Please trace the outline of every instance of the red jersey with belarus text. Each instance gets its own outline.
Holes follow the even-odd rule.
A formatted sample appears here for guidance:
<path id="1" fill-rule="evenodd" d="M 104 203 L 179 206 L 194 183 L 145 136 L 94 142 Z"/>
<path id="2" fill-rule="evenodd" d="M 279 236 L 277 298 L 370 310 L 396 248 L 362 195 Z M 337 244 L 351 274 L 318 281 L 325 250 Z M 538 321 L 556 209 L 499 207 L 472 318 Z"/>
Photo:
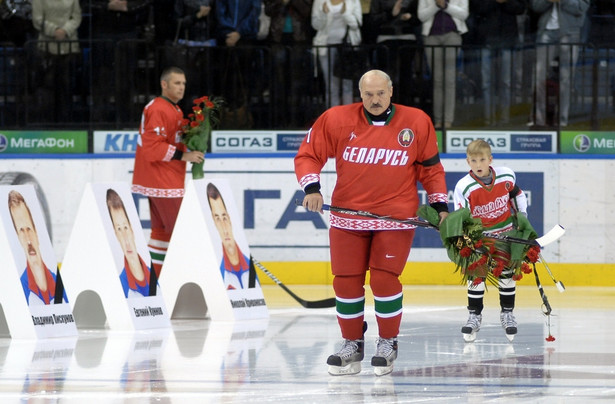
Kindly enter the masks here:
<path id="1" fill-rule="evenodd" d="M 330 157 L 336 159 L 337 180 L 332 196 L 331 205 L 357 210 L 364 210 L 380 215 L 403 219 L 415 217 L 419 204 L 417 181 L 422 184 L 428 195 L 428 203 L 448 202 L 444 170 L 439 158 L 436 134 L 430 118 L 421 110 L 394 104 L 385 125 L 372 124 L 361 103 L 332 107 L 321 115 L 307 134 L 295 158 L 295 172 L 302 188 L 320 181 L 320 171 Z M 362 218 L 331 212 L 331 225 L 339 228 L 376 230 L 385 229 L 413 228 L 411 226 L 387 221 Z"/>
<path id="2" fill-rule="evenodd" d="M 145 106 L 143 111 L 139 133 L 139 137 L 136 151 L 133 178 L 132 192 L 151 197 L 161 197 L 165 198 L 182 197 L 184 193 L 186 162 L 178 160 L 171 160 L 177 149 L 185 152 L 186 148 L 181 141 L 181 125 L 183 118 L 183 114 L 180 108 L 169 100 L 162 97 L 157 97 Z"/>

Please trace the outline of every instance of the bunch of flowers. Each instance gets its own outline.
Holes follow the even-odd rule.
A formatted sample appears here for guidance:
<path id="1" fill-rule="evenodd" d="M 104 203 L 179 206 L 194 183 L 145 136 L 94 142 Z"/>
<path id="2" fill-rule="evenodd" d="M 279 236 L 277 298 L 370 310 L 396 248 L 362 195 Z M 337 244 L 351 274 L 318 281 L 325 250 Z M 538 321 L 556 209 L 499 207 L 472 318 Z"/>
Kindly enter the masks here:
<path id="1" fill-rule="evenodd" d="M 192 111 L 187 118 L 182 121 L 182 142 L 186 145 L 189 150 L 206 152 L 211 134 L 211 130 L 219 125 L 220 115 L 220 111 L 223 101 L 218 98 L 209 98 L 207 95 L 199 98 L 194 99 L 193 104 Z M 191 168 L 193 179 L 199 179 L 204 177 L 203 170 L 204 161 L 201 163 L 193 163 Z"/>
<path id="2" fill-rule="evenodd" d="M 507 268 L 513 269 L 513 280 L 521 280 L 524 274 L 531 274 L 533 265 L 538 261 L 540 251 L 539 247 L 490 239 L 484 236 L 484 230 L 481 220 L 471 217 L 470 211 L 464 208 L 450 213 L 440 226 L 440 235 L 449 257 L 461 274 L 463 283 L 470 282 L 476 285 L 488 281 L 497 286 L 498 279 Z M 515 230 L 505 233 L 510 236 L 527 239 L 538 237 L 526 217 L 519 215 L 516 219 Z M 439 219 L 436 211 L 430 212 L 430 207 L 424 206 L 419 209 L 419 215 L 433 224 L 438 224 Z"/>

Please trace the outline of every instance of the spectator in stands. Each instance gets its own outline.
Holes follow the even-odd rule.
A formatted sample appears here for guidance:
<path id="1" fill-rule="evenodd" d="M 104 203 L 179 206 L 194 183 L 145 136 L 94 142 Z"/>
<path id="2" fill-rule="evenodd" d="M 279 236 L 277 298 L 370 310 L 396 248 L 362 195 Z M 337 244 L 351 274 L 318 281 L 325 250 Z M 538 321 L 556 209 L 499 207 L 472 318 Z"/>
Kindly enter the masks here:
<path id="1" fill-rule="evenodd" d="M 248 107 L 248 100 L 255 98 L 260 100 L 264 90 L 261 75 L 265 71 L 258 53 L 259 49 L 254 49 L 250 46 L 256 43 L 259 26 L 259 17 L 262 9 L 260 0 L 217 0 L 215 10 L 217 24 L 216 37 L 218 46 L 228 48 L 220 62 L 223 67 L 223 72 L 221 81 L 222 95 L 226 102 L 225 108 L 241 113 L 241 118 L 233 117 L 234 123 L 222 117 L 224 128 L 247 129 L 253 125 L 253 119 Z"/>
<path id="2" fill-rule="evenodd" d="M 175 0 L 153 0 L 153 12 L 154 34 L 154 40 L 157 44 L 162 45 L 171 43 L 174 39 L 176 31 L 176 24 L 172 23 L 170 17 L 174 15 L 174 6 Z"/>
<path id="3" fill-rule="evenodd" d="M 418 44 L 417 40 L 420 36 L 421 23 L 418 18 L 417 11 L 418 0 L 371 0 L 370 22 L 376 27 L 377 36 L 376 43 L 386 46 L 388 50 L 389 70 L 393 77 L 393 81 L 400 84 L 396 87 L 397 102 L 406 105 L 413 105 L 412 97 L 420 85 L 417 76 L 420 72 L 420 63 L 416 63 L 415 58 Z"/>
<path id="4" fill-rule="evenodd" d="M 371 6 L 372 0 L 360 0 L 362 16 L 361 34 L 362 38 L 362 43 L 372 45 L 376 43 L 376 39 L 377 35 L 378 27 L 371 19 Z"/>
<path id="5" fill-rule="evenodd" d="M 182 44 L 201 46 L 215 45 L 215 40 L 211 41 L 215 32 L 215 17 L 212 9 L 214 2 L 213 0 L 175 0 L 174 10 L 178 23 L 176 34 L 176 42 Z"/>
<path id="6" fill-rule="evenodd" d="M 316 115 L 311 102 L 301 102 L 309 92 L 310 77 L 313 71 L 312 59 L 309 46 L 313 37 L 313 32 L 310 20 L 313 0 L 264 0 L 265 12 L 271 19 L 268 39 L 274 60 L 273 69 L 273 90 L 274 104 L 278 105 L 276 121 L 290 127 L 304 127 L 312 116 Z"/>
<path id="7" fill-rule="evenodd" d="M 361 38 L 362 12 L 360 0 L 314 0 L 311 18 L 312 27 L 317 31 L 312 44 L 317 47 L 318 59 L 325 83 L 327 107 L 343 104 L 349 104 L 353 102 L 353 80 L 349 78 L 343 78 L 335 74 L 336 66 L 342 66 L 338 57 L 338 49 L 334 45 L 339 45 L 346 41 L 353 46 L 361 45 Z"/>
<path id="8" fill-rule="evenodd" d="M 527 0 L 470 0 L 470 11 L 475 19 L 476 38 L 480 39 L 481 51 L 481 75 L 485 126 L 494 125 L 498 123 L 505 125 L 509 123 L 510 119 L 511 90 L 513 61 L 512 56 L 519 39 L 517 16 L 523 14 L 527 8 Z"/>
<path id="9" fill-rule="evenodd" d="M 222 46 L 233 47 L 239 44 L 243 45 L 247 45 L 255 41 L 258 30 L 258 20 L 261 10 L 261 4 L 260 0 L 218 0 L 216 4 L 217 34 L 218 45 Z"/>
<path id="10" fill-rule="evenodd" d="M 422 34 L 424 38 L 424 43 L 428 48 L 426 49 L 427 61 L 430 66 L 433 80 L 433 108 L 434 126 L 439 127 L 450 128 L 454 120 L 456 95 L 456 63 L 458 48 L 462 43 L 461 35 L 467 32 L 466 20 L 469 14 L 468 0 L 419 0 L 418 9 L 419 18 L 422 22 Z"/>
<path id="11" fill-rule="evenodd" d="M 113 105 L 129 105 L 132 85 L 136 73 L 138 48 L 137 39 L 141 38 L 151 10 L 152 0 L 92 0 L 87 3 L 91 6 L 92 26 L 92 36 L 94 40 L 92 44 L 92 65 L 94 78 L 92 91 L 93 107 L 93 120 L 98 121 L 113 121 L 112 109 L 123 115 L 119 117 L 120 122 L 129 122 L 128 108 L 113 108 Z M 123 74 L 116 74 L 116 69 L 120 70 Z"/>
<path id="12" fill-rule="evenodd" d="M 223 67 L 219 63 L 212 63 L 213 60 L 218 60 L 213 54 L 212 47 L 216 45 L 216 33 L 215 0 L 175 0 L 174 9 L 176 28 L 173 46 L 165 48 L 163 65 L 175 64 L 182 67 L 191 85 L 186 91 L 184 99 L 180 104 L 185 113 L 192 113 L 193 100 L 197 98 L 215 93 L 216 82 L 220 79 Z"/>
<path id="13" fill-rule="evenodd" d="M 77 32 L 82 20 L 82 12 L 80 7 L 79 0 L 57 0 L 53 1 L 39 0 L 32 0 L 32 20 L 34 27 L 38 32 L 38 49 L 42 57 L 39 69 L 40 87 L 43 92 L 36 97 L 39 102 L 46 103 L 39 112 L 44 112 L 54 111 L 55 122 L 67 123 L 71 121 L 71 107 L 73 92 L 72 79 L 75 75 L 80 51 Z"/>
<path id="14" fill-rule="evenodd" d="M 589 14 L 591 18 L 591 25 L 589 31 L 589 42 L 600 47 L 607 46 L 612 48 L 615 47 L 615 36 L 613 36 L 615 24 L 615 2 L 612 0 L 592 0 Z"/>
<path id="15" fill-rule="evenodd" d="M 531 8 L 539 14 L 537 38 L 536 63 L 536 70 L 534 82 L 535 100 L 534 107 L 528 125 L 542 127 L 547 125 L 547 89 L 548 71 L 552 61 L 558 58 L 559 84 L 559 109 L 559 123 L 557 117 L 553 118 L 555 124 L 561 127 L 566 127 L 569 122 L 570 95 L 575 65 L 578 57 L 581 31 L 591 0 L 531 0 Z"/>
<path id="16" fill-rule="evenodd" d="M 32 5 L 30 0 L 13 0 L 10 2 L 3 0 L 0 3 L 0 42 L 9 42 L 13 44 L 17 47 L 22 47 L 26 41 L 35 37 L 35 31 L 32 22 Z"/>

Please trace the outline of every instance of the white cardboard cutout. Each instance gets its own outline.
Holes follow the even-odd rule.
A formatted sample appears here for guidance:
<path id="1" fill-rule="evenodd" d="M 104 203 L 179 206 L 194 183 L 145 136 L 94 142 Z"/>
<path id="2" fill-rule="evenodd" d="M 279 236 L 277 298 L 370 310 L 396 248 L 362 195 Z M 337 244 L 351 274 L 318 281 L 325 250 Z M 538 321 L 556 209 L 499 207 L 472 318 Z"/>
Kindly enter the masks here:
<path id="1" fill-rule="evenodd" d="M 14 338 L 43 338 L 78 335 L 66 290 L 60 287 L 63 276 L 58 276 L 57 260 L 50 240 L 43 213 L 33 185 L 11 185 L 9 186 L 0 186 L 0 258 L 0 271 L 3 280 L 0 284 L 0 302 L 6 320 L 5 329 L 0 330 L 0 334 Z M 21 226 L 24 230 L 31 232 L 31 248 L 27 254 L 39 255 L 47 271 L 47 278 L 57 287 L 50 287 L 50 294 L 44 297 L 38 288 L 28 280 L 26 253 L 20 241 L 12 220 L 8 204 L 10 194 L 23 198 L 35 228 L 28 230 Z M 56 294 L 62 298 L 55 299 Z"/>
<path id="2" fill-rule="evenodd" d="M 207 185 L 212 182 L 219 190 L 231 219 L 234 238 L 248 263 L 250 255 L 249 248 L 242 226 L 243 221 L 237 210 L 230 186 L 226 180 L 213 180 L 203 179 L 188 182 L 182 204 L 165 259 L 160 281 L 168 307 L 175 307 L 180 288 L 187 283 L 194 283 L 200 287 L 203 292 L 209 316 L 215 321 L 229 321 L 269 317 L 260 283 L 256 277 L 254 287 L 248 288 L 245 279 L 242 284 L 246 287 L 227 291 L 228 282 L 223 279 L 221 270 L 222 252 L 222 242 L 213 220 L 207 196 Z"/>
<path id="3" fill-rule="evenodd" d="M 170 322 L 160 287 L 156 291 L 156 295 L 145 296 L 135 293 L 130 293 L 126 297 L 120 276 L 124 269 L 124 254 L 114 231 L 107 204 L 107 190 L 112 189 L 120 196 L 130 222 L 135 244 L 139 255 L 147 267 L 151 269 L 151 261 L 141 226 L 128 183 L 97 183 L 86 185 L 84 192 L 67 247 L 63 263 L 62 271 L 64 282 L 70 290 L 78 296 L 87 291 L 94 291 L 100 299 L 109 329 L 124 330 L 160 328 L 170 327 Z M 91 300 L 77 298 L 72 304 L 78 327 L 81 319 L 96 309 Z"/>

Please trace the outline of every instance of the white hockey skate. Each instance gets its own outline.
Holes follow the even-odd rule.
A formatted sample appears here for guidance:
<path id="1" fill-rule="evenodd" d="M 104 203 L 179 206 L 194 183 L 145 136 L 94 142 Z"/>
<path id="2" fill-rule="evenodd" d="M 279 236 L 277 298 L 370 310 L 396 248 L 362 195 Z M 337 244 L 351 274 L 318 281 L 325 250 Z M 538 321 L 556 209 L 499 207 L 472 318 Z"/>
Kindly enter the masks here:
<path id="1" fill-rule="evenodd" d="M 512 311 L 502 311 L 500 314 L 500 318 L 503 329 L 505 330 L 506 336 L 511 343 L 514 339 L 517 332 L 517 323 Z"/>
<path id="2" fill-rule="evenodd" d="M 371 364 L 374 368 L 374 372 L 376 376 L 382 376 L 391 373 L 393 369 L 393 361 L 397 358 L 398 348 L 398 343 L 396 338 L 385 339 L 383 338 L 379 338 L 376 342 L 377 346 L 375 355 L 371 358 Z"/>
<path id="3" fill-rule="evenodd" d="M 474 342 L 476 339 L 477 333 L 480 329 L 481 324 L 482 320 L 482 314 L 470 313 L 466 324 L 461 329 L 465 342 Z"/>
<path id="4" fill-rule="evenodd" d="M 328 373 L 335 376 L 346 375 L 351 375 L 360 373 L 361 369 L 361 362 L 364 357 L 364 339 L 354 340 L 349 340 L 345 339 L 340 350 L 336 353 L 328 357 L 327 361 L 328 369 Z M 363 335 L 367 329 L 367 323 L 364 321 L 363 328 Z"/>

